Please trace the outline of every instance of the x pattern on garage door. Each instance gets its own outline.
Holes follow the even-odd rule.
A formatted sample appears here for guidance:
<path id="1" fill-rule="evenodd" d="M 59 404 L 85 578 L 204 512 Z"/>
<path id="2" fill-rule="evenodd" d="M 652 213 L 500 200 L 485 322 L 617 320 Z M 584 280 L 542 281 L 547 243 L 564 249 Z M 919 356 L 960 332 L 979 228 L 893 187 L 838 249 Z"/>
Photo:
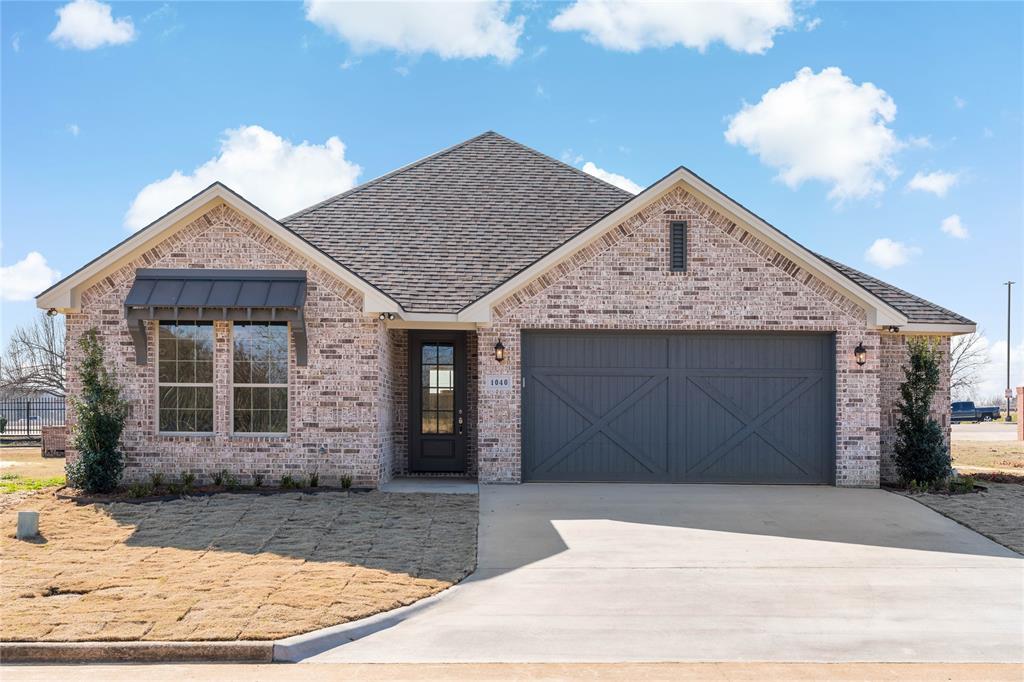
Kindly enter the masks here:
<path id="1" fill-rule="evenodd" d="M 834 445 L 834 349 L 831 335 L 789 334 L 660 334 L 525 332 L 524 337 L 524 436 L 523 471 L 525 480 L 829 483 L 833 480 Z"/>

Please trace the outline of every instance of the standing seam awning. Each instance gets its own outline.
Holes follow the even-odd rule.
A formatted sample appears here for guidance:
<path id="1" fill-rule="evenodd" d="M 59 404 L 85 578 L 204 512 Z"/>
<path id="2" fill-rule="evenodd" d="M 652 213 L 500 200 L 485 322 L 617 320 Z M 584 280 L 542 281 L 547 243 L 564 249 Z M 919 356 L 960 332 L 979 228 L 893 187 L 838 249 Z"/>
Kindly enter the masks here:
<path id="1" fill-rule="evenodd" d="M 145 322 L 151 320 L 209 321 L 214 320 L 249 321 L 280 321 L 289 323 L 298 366 L 307 365 L 307 346 L 303 310 L 306 294 L 306 271 L 264 270 L 150 269 L 137 269 L 135 281 L 125 300 L 125 314 L 135 347 L 137 364 L 147 364 L 147 341 Z"/>

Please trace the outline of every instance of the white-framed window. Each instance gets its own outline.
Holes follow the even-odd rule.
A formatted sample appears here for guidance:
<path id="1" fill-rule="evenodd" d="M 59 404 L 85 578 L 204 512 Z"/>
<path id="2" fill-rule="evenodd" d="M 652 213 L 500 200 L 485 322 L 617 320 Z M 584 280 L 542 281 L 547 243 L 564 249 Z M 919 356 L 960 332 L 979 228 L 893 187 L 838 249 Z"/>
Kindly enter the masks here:
<path id="1" fill-rule="evenodd" d="M 160 321 L 157 337 L 158 429 L 160 433 L 195 433 L 204 434 L 213 432 L 213 403 L 214 399 L 213 380 L 214 336 L 212 322 Z"/>
<path id="2" fill-rule="evenodd" d="M 289 355 L 288 324 L 283 322 L 234 322 L 233 327 L 232 408 L 233 433 L 283 434 L 288 432 L 288 375 Z"/>

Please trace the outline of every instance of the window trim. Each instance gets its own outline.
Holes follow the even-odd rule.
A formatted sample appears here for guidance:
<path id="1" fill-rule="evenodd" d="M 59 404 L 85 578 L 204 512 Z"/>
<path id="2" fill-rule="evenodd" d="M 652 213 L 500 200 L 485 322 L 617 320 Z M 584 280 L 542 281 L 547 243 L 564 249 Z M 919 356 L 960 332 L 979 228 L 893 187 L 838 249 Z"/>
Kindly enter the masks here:
<path id="1" fill-rule="evenodd" d="M 291 436 L 291 381 L 293 372 L 291 367 L 292 349 L 291 322 L 285 322 L 283 326 L 287 329 L 287 356 L 286 360 L 287 382 L 282 384 L 259 383 L 261 384 L 240 383 L 236 386 L 256 388 L 286 388 L 286 431 L 259 431 L 236 431 L 234 424 L 234 391 L 236 384 L 234 374 L 235 328 L 237 324 L 245 326 L 251 324 L 243 321 L 232 321 L 230 325 L 230 334 L 229 353 L 230 357 L 228 390 L 229 420 L 229 427 L 228 432 L 230 437 L 239 439 L 250 438 L 274 438 L 283 439 Z M 253 325 L 264 324 L 268 325 L 275 324 L 271 321 L 252 321 Z"/>
<path id="2" fill-rule="evenodd" d="M 688 269 L 688 221 L 669 221 L 669 246 L 668 250 L 669 254 L 669 271 L 675 273 L 685 273 Z M 682 264 L 677 266 L 675 260 L 677 229 L 679 230 L 678 237 L 682 243 Z"/>
<path id="3" fill-rule="evenodd" d="M 155 354 L 153 366 L 155 388 L 154 405 L 154 428 L 157 436 L 176 437 L 211 437 L 215 435 L 216 431 L 217 398 L 216 383 L 217 368 L 216 361 L 216 331 L 213 321 L 209 325 L 213 333 L 212 358 L 212 371 L 210 383 L 162 383 L 159 378 L 160 366 L 160 326 L 165 322 L 175 324 L 204 322 L 200 320 L 158 320 L 153 320 L 152 332 L 154 337 L 153 349 Z M 162 386 L 211 387 L 212 392 L 211 401 L 212 429 L 208 431 L 165 431 L 160 429 L 160 390 Z"/>

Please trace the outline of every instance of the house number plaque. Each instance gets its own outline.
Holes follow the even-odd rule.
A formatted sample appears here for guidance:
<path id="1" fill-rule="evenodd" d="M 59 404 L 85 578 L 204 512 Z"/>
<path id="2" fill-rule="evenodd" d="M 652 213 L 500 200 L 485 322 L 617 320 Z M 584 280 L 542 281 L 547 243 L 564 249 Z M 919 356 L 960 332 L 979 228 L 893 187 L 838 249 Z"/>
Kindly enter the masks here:
<path id="1" fill-rule="evenodd" d="M 512 375 L 486 375 L 485 380 L 485 387 L 490 391 L 510 391 L 513 384 Z"/>

